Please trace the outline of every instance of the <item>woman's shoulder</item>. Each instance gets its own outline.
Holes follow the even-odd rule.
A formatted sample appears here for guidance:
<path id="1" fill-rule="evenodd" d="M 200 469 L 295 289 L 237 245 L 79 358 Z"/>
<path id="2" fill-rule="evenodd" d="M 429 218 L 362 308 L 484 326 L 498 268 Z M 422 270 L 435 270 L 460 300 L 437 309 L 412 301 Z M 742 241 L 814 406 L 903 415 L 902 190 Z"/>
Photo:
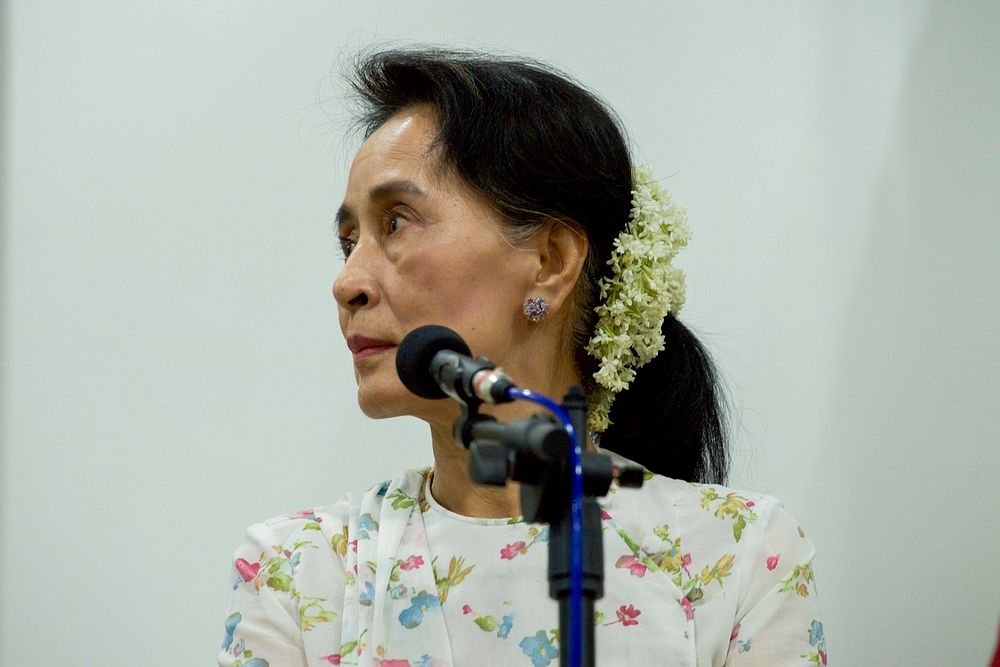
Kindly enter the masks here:
<path id="1" fill-rule="evenodd" d="M 718 484 L 687 482 L 646 471 L 641 489 L 619 489 L 614 492 L 611 513 L 617 519 L 631 523 L 638 532 L 664 533 L 666 529 L 689 542 L 715 546 L 728 551 L 765 550 L 773 548 L 794 548 L 805 556 L 812 548 L 799 524 L 776 496 Z M 611 452 L 617 465 L 638 465 Z"/>
<path id="2" fill-rule="evenodd" d="M 318 586 L 321 579 L 327 589 L 352 569 L 359 540 L 371 541 L 375 539 L 386 510 L 403 512 L 417 502 L 418 494 L 425 470 L 406 470 L 395 477 L 372 486 L 362 492 L 349 492 L 333 503 L 279 515 L 252 525 L 246 530 L 246 538 L 236 551 L 233 562 L 237 574 L 236 587 L 243 583 L 259 592 L 263 587 L 285 592 L 295 597 L 302 585 Z"/>
<path id="3" fill-rule="evenodd" d="M 638 577 L 650 569 L 666 571 L 683 596 L 681 604 L 693 605 L 691 613 L 700 605 L 726 596 L 725 591 L 738 591 L 732 602 L 738 619 L 771 591 L 792 591 L 804 598 L 816 593 L 811 564 L 816 549 L 795 520 L 775 496 L 714 484 L 692 483 L 647 472 L 640 489 L 618 489 L 611 495 L 606 506 L 608 516 L 634 558 L 619 558 L 616 567 L 630 567 Z"/>

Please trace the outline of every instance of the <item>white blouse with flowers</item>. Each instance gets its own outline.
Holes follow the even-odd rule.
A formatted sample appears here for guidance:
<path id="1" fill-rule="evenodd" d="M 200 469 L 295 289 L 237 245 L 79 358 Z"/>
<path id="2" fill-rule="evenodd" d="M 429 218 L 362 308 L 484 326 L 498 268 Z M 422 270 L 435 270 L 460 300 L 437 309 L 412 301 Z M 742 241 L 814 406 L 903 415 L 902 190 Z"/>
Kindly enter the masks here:
<path id="1" fill-rule="evenodd" d="M 338 503 L 273 519 L 248 529 L 248 542 L 235 553 L 231 600 L 218 662 L 221 666 L 264 667 L 354 665 L 381 667 L 517 666 L 559 667 L 557 604 L 548 597 L 546 527 L 512 519 L 485 519 L 460 516 L 440 506 L 429 493 L 429 469 L 408 471 L 361 494 L 349 494 Z M 605 596 L 596 602 L 597 665 L 756 666 L 826 665 L 826 647 L 811 564 L 815 548 L 775 498 L 649 475 L 642 489 L 615 489 L 601 501 L 605 564 Z"/>

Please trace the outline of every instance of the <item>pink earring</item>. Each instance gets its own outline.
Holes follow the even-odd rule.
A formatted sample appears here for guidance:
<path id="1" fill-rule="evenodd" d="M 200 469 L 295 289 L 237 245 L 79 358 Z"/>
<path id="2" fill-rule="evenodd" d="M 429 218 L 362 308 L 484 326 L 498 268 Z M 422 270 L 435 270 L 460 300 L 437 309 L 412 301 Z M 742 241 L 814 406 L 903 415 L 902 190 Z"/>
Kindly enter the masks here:
<path id="1" fill-rule="evenodd" d="M 549 306 L 543 298 L 539 297 L 531 297 L 524 303 L 523 310 L 524 314 L 529 321 L 534 322 L 539 322 L 547 317 L 549 310 Z"/>

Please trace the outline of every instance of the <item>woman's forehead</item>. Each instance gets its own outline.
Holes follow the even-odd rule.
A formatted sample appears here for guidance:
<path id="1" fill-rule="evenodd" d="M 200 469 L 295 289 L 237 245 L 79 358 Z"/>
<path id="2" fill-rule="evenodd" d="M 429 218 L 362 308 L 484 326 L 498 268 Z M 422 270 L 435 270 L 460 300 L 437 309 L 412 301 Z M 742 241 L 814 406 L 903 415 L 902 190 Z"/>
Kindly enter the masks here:
<path id="1" fill-rule="evenodd" d="M 371 200 L 369 193 L 382 191 L 382 184 L 405 182 L 434 197 L 473 199 L 477 200 L 482 197 L 451 169 L 445 168 L 441 160 L 439 147 L 435 145 L 439 127 L 435 112 L 430 105 L 417 105 L 398 112 L 377 128 L 361 146 L 352 164 L 342 210 L 358 207 Z"/>
<path id="2" fill-rule="evenodd" d="M 354 159 L 351 171 L 377 169 L 384 165 L 393 165 L 397 168 L 424 169 L 433 165 L 436 156 L 431 148 L 437 133 L 438 125 L 431 108 L 425 104 L 405 109 L 392 116 L 381 125 L 363 142 Z"/>

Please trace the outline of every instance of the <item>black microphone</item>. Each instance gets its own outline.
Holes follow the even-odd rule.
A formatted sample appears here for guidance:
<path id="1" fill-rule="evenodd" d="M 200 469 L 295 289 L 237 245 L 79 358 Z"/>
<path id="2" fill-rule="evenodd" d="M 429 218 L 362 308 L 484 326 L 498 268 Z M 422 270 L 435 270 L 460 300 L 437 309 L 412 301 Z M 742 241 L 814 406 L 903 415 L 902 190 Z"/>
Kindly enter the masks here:
<path id="1" fill-rule="evenodd" d="M 441 399 L 449 396 L 465 404 L 472 402 L 500 403 L 512 401 L 507 391 L 515 386 L 511 379 L 485 357 L 472 358 L 470 348 L 455 331 L 439 325 L 426 325 L 413 330 L 401 341 L 396 354 L 397 372 L 404 386 L 416 395 L 430 399 Z"/>

